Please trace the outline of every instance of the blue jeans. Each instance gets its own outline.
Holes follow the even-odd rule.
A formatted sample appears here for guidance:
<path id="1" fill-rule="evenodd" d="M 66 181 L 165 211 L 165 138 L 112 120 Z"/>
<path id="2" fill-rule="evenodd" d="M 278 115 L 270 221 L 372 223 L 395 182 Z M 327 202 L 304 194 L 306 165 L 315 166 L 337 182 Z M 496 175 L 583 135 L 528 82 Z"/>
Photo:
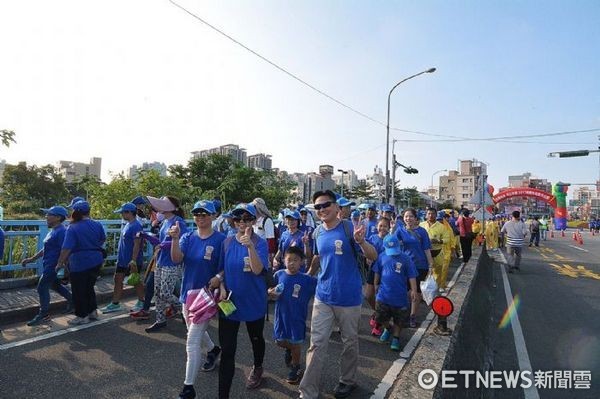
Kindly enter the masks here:
<path id="1" fill-rule="evenodd" d="M 44 271 L 39 280 L 37 288 L 40 300 L 40 307 L 39 314 L 44 315 L 48 315 L 50 300 L 50 288 L 54 289 L 59 294 L 65 298 L 71 305 L 72 301 L 72 296 L 70 291 L 60 283 L 56 276 L 56 272 L 52 271 Z"/>

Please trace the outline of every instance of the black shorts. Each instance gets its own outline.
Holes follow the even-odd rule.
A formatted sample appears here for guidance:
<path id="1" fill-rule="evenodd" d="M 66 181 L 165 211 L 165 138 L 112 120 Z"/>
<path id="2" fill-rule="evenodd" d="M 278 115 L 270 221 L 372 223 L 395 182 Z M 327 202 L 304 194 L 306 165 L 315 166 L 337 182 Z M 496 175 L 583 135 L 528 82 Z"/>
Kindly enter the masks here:
<path id="1" fill-rule="evenodd" d="M 401 325 L 408 316 L 408 308 L 404 308 L 394 307 L 381 302 L 376 302 L 375 313 L 375 321 L 380 324 L 386 326 L 391 319 L 395 325 Z"/>
<path id="2" fill-rule="evenodd" d="M 421 293 L 420 284 L 420 282 L 425 280 L 430 270 L 426 269 L 417 269 L 417 275 L 416 279 L 417 291 L 419 293 Z M 408 278 L 407 280 L 407 287 L 409 291 L 410 289 L 410 282 Z"/>

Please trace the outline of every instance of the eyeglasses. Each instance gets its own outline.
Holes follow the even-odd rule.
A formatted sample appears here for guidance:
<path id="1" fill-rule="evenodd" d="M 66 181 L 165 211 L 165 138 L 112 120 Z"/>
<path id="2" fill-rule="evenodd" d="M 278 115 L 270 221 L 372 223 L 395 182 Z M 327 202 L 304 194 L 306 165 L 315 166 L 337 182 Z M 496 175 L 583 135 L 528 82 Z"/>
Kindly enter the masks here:
<path id="1" fill-rule="evenodd" d="M 319 211 L 317 210 L 325 209 L 332 205 L 333 202 L 332 201 L 328 201 L 326 202 L 314 205 L 315 210 Z"/>
<path id="2" fill-rule="evenodd" d="M 210 215 L 209 213 L 205 212 L 194 212 L 191 214 L 195 217 L 205 217 Z"/>
<path id="3" fill-rule="evenodd" d="M 256 219 L 249 217 L 245 217 L 243 218 L 233 218 L 232 220 L 239 223 L 240 222 L 249 223 L 254 221 Z"/>

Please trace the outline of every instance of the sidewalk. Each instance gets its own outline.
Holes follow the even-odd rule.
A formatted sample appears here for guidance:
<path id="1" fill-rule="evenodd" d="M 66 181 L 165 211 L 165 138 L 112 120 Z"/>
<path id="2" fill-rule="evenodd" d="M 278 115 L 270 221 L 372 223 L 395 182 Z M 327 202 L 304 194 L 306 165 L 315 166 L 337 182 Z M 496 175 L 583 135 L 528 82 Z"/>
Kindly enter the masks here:
<path id="1" fill-rule="evenodd" d="M 29 321 L 38 313 L 39 307 L 39 297 L 35 286 L 0 290 L 0 327 L 12 323 Z M 95 287 L 98 304 L 111 300 L 113 291 L 114 284 L 112 275 L 103 275 L 98 280 Z M 51 295 L 50 314 L 60 313 L 66 306 L 66 300 L 54 291 L 50 290 Z M 134 295 L 134 287 L 128 286 L 124 286 L 123 298 Z"/>

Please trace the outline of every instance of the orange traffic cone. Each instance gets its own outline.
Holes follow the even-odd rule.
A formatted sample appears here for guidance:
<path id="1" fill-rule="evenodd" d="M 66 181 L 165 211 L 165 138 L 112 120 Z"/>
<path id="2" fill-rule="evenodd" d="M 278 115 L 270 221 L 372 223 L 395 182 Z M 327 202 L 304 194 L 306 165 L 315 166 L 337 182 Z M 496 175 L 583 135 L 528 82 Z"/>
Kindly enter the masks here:
<path id="1" fill-rule="evenodd" d="M 583 246 L 583 239 L 581 233 L 578 236 L 578 244 Z"/>
<path id="2" fill-rule="evenodd" d="M 573 232 L 572 236 L 574 241 L 577 241 L 577 234 L 578 234 L 577 232 Z"/>

